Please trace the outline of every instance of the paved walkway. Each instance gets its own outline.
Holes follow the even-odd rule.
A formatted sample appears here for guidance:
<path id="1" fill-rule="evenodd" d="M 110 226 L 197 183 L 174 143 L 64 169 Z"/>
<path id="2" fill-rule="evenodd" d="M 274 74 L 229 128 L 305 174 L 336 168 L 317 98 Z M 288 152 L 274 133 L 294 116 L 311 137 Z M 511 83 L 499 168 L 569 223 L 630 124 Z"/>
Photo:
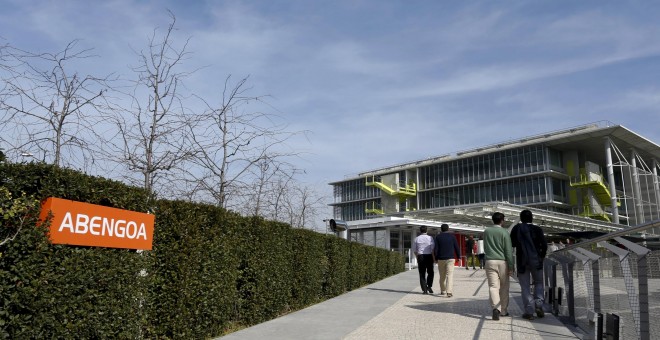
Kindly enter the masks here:
<path id="1" fill-rule="evenodd" d="M 501 317 L 499 321 L 491 321 L 491 311 L 488 299 L 488 285 L 484 270 L 466 270 L 458 267 L 454 272 L 454 297 L 448 298 L 439 295 L 438 274 L 436 267 L 435 295 L 423 295 L 419 286 L 417 270 L 407 271 L 354 291 L 342 295 L 305 309 L 225 336 L 222 340 L 241 339 L 379 339 L 576 339 L 580 338 L 550 313 L 541 319 L 530 321 L 521 318 L 520 288 L 517 282 L 512 282 L 509 312 L 514 317 Z"/>

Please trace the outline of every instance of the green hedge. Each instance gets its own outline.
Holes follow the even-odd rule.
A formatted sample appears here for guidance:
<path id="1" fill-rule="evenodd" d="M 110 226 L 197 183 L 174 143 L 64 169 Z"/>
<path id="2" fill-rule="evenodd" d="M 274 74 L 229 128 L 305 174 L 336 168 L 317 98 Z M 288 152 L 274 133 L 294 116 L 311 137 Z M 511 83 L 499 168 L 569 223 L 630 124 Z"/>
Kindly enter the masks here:
<path id="1" fill-rule="evenodd" d="M 296 266 L 291 275 L 291 287 L 292 309 L 298 309 L 317 302 L 323 299 L 324 295 L 323 288 L 328 265 L 325 249 L 326 239 L 315 232 L 309 230 L 299 229 L 291 229 L 291 243 L 292 261 Z"/>
<path id="2" fill-rule="evenodd" d="M 140 299 L 145 296 L 147 286 L 144 277 L 136 275 L 141 269 L 149 265 L 145 257 L 131 250 L 53 245 L 48 242 L 46 227 L 37 225 L 36 212 L 30 212 L 30 218 L 17 238 L 0 249 L 0 336 L 10 338 L 78 337 L 83 338 L 131 337 L 140 332 L 143 322 L 138 313 Z M 25 165 L 0 165 L 0 183 L 17 197 L 23 192 L 40 200 L 52 196 L 87 202 L 98 203 L 104 198 L 110 198 L 120 208 L 146 212 L 146 196 L 143 191 L 127 187 L 120 183 L 88 176 L 75 172 L 42 165 L 29 164 Z"/>
<path id="3" fill-rule="evenodd" d="M 0 164 L 0 184 L 17 197 L 23 193 L 40 200 L 50 196 L 97 204 L 104 202 L 123 209 L 156 213 L 153 250 L 143 252 L 120 249 L 51 245 L 47 237 L 47 226 L 38 225 L 36 211 L 28 211 L 25 226 L 16 239 L 0 248 L 0 338 L 203 338 L 221 335 L 229 329 L 255 324 L 343 293 L 402 271 L 405 259 L 397 253 L 349 242 L 334 236 L 293 228 L 288 225 L 258 218 L 246 218 L 213 206 L 179 201 L 151 200 L 145 191 L 113 181 L 41 164 Z"/>
<path id="4" fill-rule="evenodd" d="M 182 202 L 159 201 L 156 210 L 156 220 L 153 251 L 149 252 L 153 264 L 148 273 L 150 280 L 149 297 L 146 302 L 147 327 L 146 338 L 185 338 L 200 335 L 207 336 L 220 333 L 235 313 L 235 303 L 237 299 L 236 282 L 238 278 L 236 264 L 239 260 L 239 255 L 236 251 L 236 247 L 239 243 L 241 217 L 212 206 Z"/>

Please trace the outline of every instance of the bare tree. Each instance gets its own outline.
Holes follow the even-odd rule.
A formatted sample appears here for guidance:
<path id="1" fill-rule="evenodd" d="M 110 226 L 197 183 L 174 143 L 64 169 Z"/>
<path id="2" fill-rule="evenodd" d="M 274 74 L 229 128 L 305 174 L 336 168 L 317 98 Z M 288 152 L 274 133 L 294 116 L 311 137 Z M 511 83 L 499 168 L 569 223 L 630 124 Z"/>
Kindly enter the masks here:
<path id="1" fill-rule="evenodd" d="M 252 215 L 256 216 L 260 216 L 260 213 L 263 213 L 263 209 L 264 201 L 270 189 L 270 185 L 276 176 L 281 176 L 283 171 L 285 171 L 282 164 L 275 163 L 268 158 L 264 158 L 255 164 L 255 169 L 253 185 L 250 191 L 251 195 L 246 195 L 249 199 L 245 206 L 253 212 Z"/>
<path id="2" fill-rule="evenodd" d="M 267 175 L 269 169 L 280 169 L 287 158 L 297 156 L 296 152 L 287 149 L 286 141 L 299 132 L 287 132 L 286 125 L 276 123 L 277 116 L 258 111 L 250 111 L 248 105 L 256 102 L 265 104 L 263 96 L 249 96 L 248 77 L 243 78 L 235 84 L 231 84 L 231 75 L 225 81 L 220 104 L 214 107 L 204 100 L 208 110 L 195 119 L 194 123 L 189 126 L 190 132 L 195 148 L 195 156 L 192 160 L 194 165 L 188 173 L 189 179 L 198 185 L 198 194 L 211 197 L 218 206 L 240 210 L 241 198 L 250 191 L 255 174 Z"/>
<path id="3" fill-rule="evenodd" d="M 83 75 L 71 69 L 84 60 L 93 57 L 90 49 L 79 49 L 77 40 L 72 40 L 61 52 L 36 54 L 5 45 L 3 53 L 3 94 L 0 98 L 0 112 L 2 112 L 3 135 L 11 137 L 4 139 L 11 147 L 7 150 L 20 154 L 30 154 L 37 153 L 43 161 L 57 165 L 82 165 L 91 155 L 90 148 L 94 117 L 107 106 L 104 95 L 112 80 L 111 75 L 100 77 L 89 75 Z"/>
<path id="4" fill-rule="evenodd" d="M 5 100 L 7 84 L 6 80 L 8 76 L 12 69 L 13 68 L 9 66 L 7 49 L 9 49 L 9 45 L 3 42 L 0 46 L 0 105 Z M 0 110 L 0 124 L 6 124 L 8 114 L 4 110 Z M 2 145 L 4 144 L 5 140 L 4 136 L 8 134 L 7 132 L 3 131 L 4 129 L 0 128 L 0 132 L 2 132 L 0 135 L 0 153 L 3 149 Z M 2 158 L 4 162 L 5 156 L 2 152 Z"/>
<path id="5" fill-rule="evenodd" d="M 287 206 L 288 195 L 287 195 L 291 187 L 296 184 L 296 182 L 292 175 L 290 176 L 284 176 L 279 178 L 278 181 L 273 183 L 273 188 L 271 191 L 272 194 L 268 201 L 271 202 L 270 218 L 280 221 L 286 221 L 288 213 L 285 213 L 283 207 Z"/>
<path id="6" fill-rule="evenodd" d="M 299 228 L 311 228 L 314 221 L 321 221 L 318 215 L 323 205 L 323 197 L 314 189 L 310 186 L 298 183 L 294 183 L 288 185 L 283 192 L 281 205 L 283 206 L 283 214 L 279 214 L 279 220 L 289 223 L 292 227 Z"/>
<path id="7" fill-rule="evenodd" d="M 11 70 L 11 68 L 9 62 L 9 52 L 10 46 L 7 42 L 3 42 L 1 43 L 0 44 L 0 71 L 3 71 L 2 72 Z M 2 39 L 1 36 L 0 39 Z"/>
<path id="8" fill-rule="evenodd" d="M 149 39 L 146 51 L 136 52 L 139 58 L 139 65 L 132 70 L 138 75 L 131 94 L 131 107 L 112 117 L 118 127 L 121 155 L 120 162 L 127 165 L 129 170 L 141 174 L 141 185 L 150 192 L 154 192 L 154 186 L 158 179 L 170 172 L 191 154 L 186 142 L 187 120 L 180 92 L 182 80 L 191 73 L 179 70 L 189 54 L 187 51 L 188 39 L 180 46 L 174 46 L 174 37 L 176 17 L 170 12 L 171 20 L 163 35 L 158 36 L 158 29 L 154 30 L 152 35 Z"/>
<path id="9" fill-rule="evenodd" d="M 244 215 L 260 216 L 273 219 L 278 221 L 278 203 L 281 202 L 288 184 L 295 183 L 294 176 L 300 172 L 292 164 L 278 160 L 272 160 L 267 157 L 257 162 L 249 171 L 251 180 L 243 191 L 244 194 L 240 196 L 240 202 L 237 208 Z"/>
<path id="10" fill-rule="evenodd" d="M 325 206 L 325 197 L 313 187 L 300 182 L 296 177 L 304 173 L 287 163 L 272 163 L 268 160 L 260 161 L 256 169 L 257 173 L 253 173 L 253 184 L 245 189 L 246 194 L 241 197 L 241 204 L 237 209 L 244 215 L 254 215 L 287 223 L 296 228 L 308 228 L 315 229 L 315 222 L 321 222 L 320 212 Z"/>

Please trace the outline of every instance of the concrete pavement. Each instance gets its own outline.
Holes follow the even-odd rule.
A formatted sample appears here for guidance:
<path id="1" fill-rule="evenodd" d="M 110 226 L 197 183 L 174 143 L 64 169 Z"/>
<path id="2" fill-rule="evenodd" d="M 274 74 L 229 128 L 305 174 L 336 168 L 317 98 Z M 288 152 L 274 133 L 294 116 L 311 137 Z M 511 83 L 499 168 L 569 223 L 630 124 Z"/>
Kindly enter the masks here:
<path id="1" fill-rule="evenodd" d="M 284 316 L 225 336 L 222 340 L 241 339 L 436 339 L 575 339 L 581 338 L 548 312 L 545 318 L 529 321 L 521 318 L 520 288 L 517 282 L 512 282 L 509 312 L 513 317 L 501 317 L 499 321 L 491 321 L 491 311 L 488 299 L 488 285 L 484 270 L 456 268 L 454 272 L 454 297 L 448 298 L 439 295 L 438 274 L 436 266 L 435 294 L 423 295 L 419 286 L 417 270 L 407 271 L 299 311 Z"/>

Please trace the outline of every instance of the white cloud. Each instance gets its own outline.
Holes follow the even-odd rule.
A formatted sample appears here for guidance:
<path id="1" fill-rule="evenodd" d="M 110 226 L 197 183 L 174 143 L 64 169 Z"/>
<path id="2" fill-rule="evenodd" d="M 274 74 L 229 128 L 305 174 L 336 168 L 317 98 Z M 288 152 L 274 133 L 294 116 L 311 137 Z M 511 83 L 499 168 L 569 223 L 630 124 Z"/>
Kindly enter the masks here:
<path id="1" fill-rule="evenodd" d="M 173 10 L 178 20 L 177 43 L 190 37 L 191 59 L 184 64 L 189 69 L 208 66 L 186 79 L 189 90 L 211 100 L 216 99 L 226 76 L 233 73 L 234 80 L 251 74 L 252 95 L 272 94 L 271 103 L 289 122 L 292 130 L 311 130 L 310 141 L 298 139 L 295 146 L 310 152 L 309 160 L 299 163 L 306 168 L 310 182 L 340 180 L 344 175 L 370 169 L 605 119 L 636 129 L 652 140 L 659 142 L 658 81 L 643 75 L 660 70 L 660 28 L 656 23 L 660 8 L 649 5 L 642 9 L 625 3 L 596 7 L 574 3 L 528 2 L 516 4 L 421 2 L 413 6 L 403 2 L 341 1 L 325 4 L 305 2 L 280 3 L 235 1 L 199 2 L 113 0 L 103 3 L 76 1 L 46 2 L 12 1 L 0 15 L 0 31 L 9 41 L 54 51 L 73 38 L 81 38 L 100 55 L 99 62 L 89 68 L 102 74 L 112 70 L 130 76 L 127 66 L 137 60 L 129 48 L 142 49 L 156 26 L 163 28 L 168 24 L 167 7 Z"/>

